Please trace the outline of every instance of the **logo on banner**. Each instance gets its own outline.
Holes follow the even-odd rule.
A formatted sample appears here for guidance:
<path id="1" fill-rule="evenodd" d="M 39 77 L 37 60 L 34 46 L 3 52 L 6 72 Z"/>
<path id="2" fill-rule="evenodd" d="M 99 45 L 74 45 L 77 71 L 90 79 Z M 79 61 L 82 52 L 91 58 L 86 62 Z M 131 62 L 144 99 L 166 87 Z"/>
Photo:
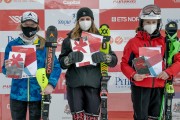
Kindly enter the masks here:
<path id="1" fill-rule="evenodd" d="M 119 45 L 123 43 L 125 44 L 133 37 L 127 36 L 122 36 L 124 37 L 120 36 L 118 36 L 114 38 L 112 36 L 111 41 L 112 39 L 111 43 L 115 42 L 118 46 Z"/>
<path id="2" fill-rule="evenodd" d="M 180 102 L 178 102 L 174 104 L 173 107 L 173 112 L 180 113 Z"/>
<path id="3" fill-rule="evenodd" d="M 180 2 L 180 0 L 173 0 L 175 3 Z"/>
<path id="4" fill-rule="evenodd" d="M 58 24 L 66 26 L 71 26 L 69 25 L 75 24 L 76 20 L 76 14 L 74 14 L 76 13 L 72 14 L 70 19 L 64 19 L 66 20 L 60 19 L 58 20 Z"/>
<path id="5" fill-rule="evenodd" d="M 56 52 L 60 52 L 61 50 L 62 43 L 64 39 L 63 37 L 59 37 L 57 41 L 57 45 Z"/>
<path id="6" fill-rule="evenodd" d="M 21 16 L 9 16 L 10 19 L 15 23 L 20 23 L 21 21 Z"/>
<path id="7" fill-rule="evenodd" d="M 135 22 L 139 21 L 139 17 L 112 17 L 111 20 L 113 22 Z"/>
<path id="8" fill-rule="evenodd" d="M 11 87 L 11 85 L 5 84 L 7 85 L 3 85 L 2 88 L 5 89 L 10 89 Z"/>
<path id="9" fill-rule="evenodd" d="M 59 94 L 60 93 L 66 95 L 66 84 L 65 73 L 62 73 L 58 81 L 58 83 L 54 91 L 52 92 L 54 93 L 58 93 Z M 66 97 L 65 98 L 66 100 Z"/>
<path id="10" fill-rule="evenodd" d="M 10 109 L 10 104 L 7 104 L 6 108 L 9 109 Z"/>
<path id="11" fill-rule="evenodd" d="M 10 42 L 14 40 L 16 39 L 11 36 L 8 36 L 8 42 Z"/>
<path id="12" fill-rule="evenodd" d="M 123 38 L 120 36 L 119 36 L 115 38 L 115 43 L 119 45 L 120 44 L 123 42 Z"/>
<path id="13" fill-rule="evenodd" d="M 62 43 L 64 39 L 63 37 L 59 37 L 57 41 L 58 46 L 59 45 L 62 45 Z"/>
<path id="14" fill-rule="evenodd" d="M 68 5 L 80 5 L 81 1 L 80 3 L 80 0 L 63 0 L 63 4 Z"/>
<path id="15" fill-rule="evenodd" d="M 9 3 L 13 1 L 11 0 L 4 0 L 5 3 Z"/>
<path id="16" fill-rule="evenodd" d="M 13 2 L 38 2 L 38 0 L 13 0 Z M 8 3 L 12 2 L 12 0 L 4 0 L 4 2 Z M 1 0 L 1 1 L 2 1 L 3 0 Z"/>
<path id="17" fill-rule="evenodd" d="M 130 88 L 130 81 L 127 79 L 123 79 L 119 77 L 115 77 L 116 82 L 115 83 L 116 87 L 119 88 Z"/>
<path id="18" fill-rule="evenodd" d="M 120 3 L 124 4 L 127 4 L 136 3 L 136 0 L 113 0 L 113 3 L 122 4 Z"/>
<path id="19" fill-rule="evenodd" d="M 64 109 L 64 113 L 68 115 L 71 114 L 70 108 L 68 104 L 66 104 Z"/>

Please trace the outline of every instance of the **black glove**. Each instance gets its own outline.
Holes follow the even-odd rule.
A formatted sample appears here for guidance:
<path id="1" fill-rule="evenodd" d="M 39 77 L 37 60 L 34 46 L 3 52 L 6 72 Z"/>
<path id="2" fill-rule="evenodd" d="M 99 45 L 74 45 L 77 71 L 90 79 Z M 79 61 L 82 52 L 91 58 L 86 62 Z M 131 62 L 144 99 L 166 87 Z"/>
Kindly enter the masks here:
<path id="1" fill-rule="evenodd" d="M 81 62 L 82 61 L 84 57 L 82 52 L 78 51 L 77 52 L 73 52 L 69 53 L 69 54 L 64 60 L 64 64 L 67 66 L 74 63 L 79 62 Z"/>
<path id="2" fill-rule="evenodd" d="M 97 52 L 93 54 L 92 54 L 91 58 L 92 56 L 92 61 L 95 63 L 101 63 L 102 62 L 109 63 L 113 60 L 112 59 L 111 55 L 103 53 L 104 52 Z"/>

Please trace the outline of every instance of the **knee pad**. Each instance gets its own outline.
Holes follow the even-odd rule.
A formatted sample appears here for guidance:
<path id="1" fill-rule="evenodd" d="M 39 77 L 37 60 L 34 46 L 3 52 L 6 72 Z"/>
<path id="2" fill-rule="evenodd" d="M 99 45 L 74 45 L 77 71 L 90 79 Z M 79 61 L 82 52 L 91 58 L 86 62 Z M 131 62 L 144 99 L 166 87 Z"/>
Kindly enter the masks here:
<path id="1" fill-rule="evenodd" d="M 72 113 L 72 116 L 73 120 L 84 120 L 84 111 L 80 111 L 78 112 Z"/>
<path id="2" fill-rule="evenodd" d="M 98 120 L 99 115 L 90 114 L 86 113 L 86 120 Z"/>

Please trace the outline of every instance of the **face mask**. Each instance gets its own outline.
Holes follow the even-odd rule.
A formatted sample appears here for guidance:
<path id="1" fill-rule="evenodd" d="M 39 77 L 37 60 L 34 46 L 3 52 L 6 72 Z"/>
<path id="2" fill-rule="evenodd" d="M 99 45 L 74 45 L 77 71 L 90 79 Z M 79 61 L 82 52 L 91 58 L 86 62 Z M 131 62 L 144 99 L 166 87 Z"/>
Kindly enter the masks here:
<path id="1" fill-rule="evenodd" d="M 29 38 L 35 35 L 37 31 L 37 27 L 35 28 L 29 27 L 25 27 L 21 26 L 22 30 L 24 35 Z"/>
<path id="2" fill-rule="evenodd" d="M 144 30 L 150 34 L 152 34 L 157 28 L 157 24 L 152 24 L 150 25 L 144 25 Z"/>
<path id="3" fill-rule="evenodd" d="M 79 24 L 80 24 L 80 28 L 84 31 L 90 30 L 89 29 L 91 26 L 92 22 L 90 21 L 80 21 Z"/>

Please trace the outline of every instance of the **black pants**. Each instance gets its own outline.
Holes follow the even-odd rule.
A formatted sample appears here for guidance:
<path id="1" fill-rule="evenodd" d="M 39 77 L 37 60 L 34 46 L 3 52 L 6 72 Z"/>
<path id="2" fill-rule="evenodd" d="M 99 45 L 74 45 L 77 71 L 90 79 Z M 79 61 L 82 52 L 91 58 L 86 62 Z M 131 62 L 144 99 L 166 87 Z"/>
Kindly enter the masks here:
<path id="1" fill-rule="evenodd" d="M 135 86 L 132 85 L 131 88 L 131 96 L 133 104 L 134 114 L 134 120 L 148 120 L 149 115 L 150 116 L 156 120 L 158 117 L 160 113 L 160 109 L 162 100 L 162 97 L 164 89 L 162 88 L 146 88 Z"/>
<path id="2" fill-rule="evenodd" d="M 72 113 L 76 113 L 80 111 L 84 111 L 86 113 L 94 115 L 99 115 L 100 105 L 100 89 L 98 89 L 90 87 L 85 86 L 83 87 L 79 87 L 75 88 L 67 87 L 67 97 L 71 112 Z"/>
<path id="3" fill-rule="evenodd" d="M 29 107 L 29 120 L 40 120 L 41 116 L 41 101 L 34 102 L 30 102 L 22 101 L 14 100 L 10 99 L 10 105 L 12 120 L 26 120 L 26 114 L 28 105 Z"/>

